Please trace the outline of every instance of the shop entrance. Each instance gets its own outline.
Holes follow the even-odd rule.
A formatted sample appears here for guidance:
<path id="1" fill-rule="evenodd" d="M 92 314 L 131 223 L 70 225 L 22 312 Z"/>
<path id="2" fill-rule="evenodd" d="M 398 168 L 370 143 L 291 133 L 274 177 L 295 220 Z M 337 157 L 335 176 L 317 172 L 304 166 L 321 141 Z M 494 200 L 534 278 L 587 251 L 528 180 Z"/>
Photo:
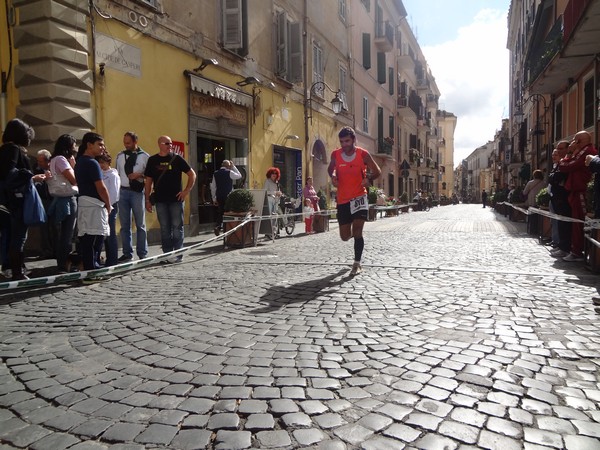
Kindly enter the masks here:
<path id="1" fill-rule="evenodd" d="M 302 154 L 301 150 L 279 146 L 274 146 L 273 151 L 273 166 L 279 168 L 281 173 L 280 186 L 281 191 L 286 195 L 290 197 L 297 198 L 301 197 L 302 193 Z"/>
<path id="2" fill-rule="evenodd" d="M 215 136 L 203 134 L 197 134 L 197 167 L 198 179 L 197 183 L 198 193 L 198 218 L 200 224 L 207 223 L 213 223 L 215 220 L 216 208 L 212 202 L 210 187 L 214 172 L 220 168 L 222 163 L 225 159 L 232 160 L 242 175 L 241 179 L 234 182 L 234 188 L 238 188 L 247 187 L 247 140 L 243 139 L 233 139 L 225 137 Z"/>

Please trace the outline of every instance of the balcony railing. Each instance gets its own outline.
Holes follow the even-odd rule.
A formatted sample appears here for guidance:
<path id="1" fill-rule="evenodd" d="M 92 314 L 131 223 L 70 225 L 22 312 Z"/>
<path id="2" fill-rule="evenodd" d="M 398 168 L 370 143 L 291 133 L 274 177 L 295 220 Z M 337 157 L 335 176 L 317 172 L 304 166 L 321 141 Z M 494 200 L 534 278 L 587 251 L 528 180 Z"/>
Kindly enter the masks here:
<path id="1" fill-rule="evenodd" d="M 535 81 L 562 47 L 563 43 L 563 17 L 561 16 L 557 20 L 544 40 L 537 48 L 532 49 L 531 57 L 529 63 L 529 79 L 531 82 Z"/>
<path id="2" fill-rule="evenodd" d="M 384 138 L 380 138 L 379 140 L 378 138 L 378 154 L 385 154 L 390 156 L 392 155 L 393 145 L 389 140 Z"/>
<path id="3" fill-rule="evenodd" d="M 374 43 L 379 50 L 384 52 L 391 51 L 394 47 L 394 30 L 392 25 L 388 21 L 376 23 L 375 30 L 375 34 Z"/>

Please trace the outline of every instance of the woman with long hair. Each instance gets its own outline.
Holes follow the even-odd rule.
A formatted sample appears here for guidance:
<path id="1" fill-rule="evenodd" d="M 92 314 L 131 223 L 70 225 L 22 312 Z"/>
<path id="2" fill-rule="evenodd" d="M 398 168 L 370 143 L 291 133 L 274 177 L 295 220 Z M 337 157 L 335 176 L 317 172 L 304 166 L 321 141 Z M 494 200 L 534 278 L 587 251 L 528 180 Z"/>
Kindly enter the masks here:
<path id="1" fill-rule="evenodd" d="M 73 136 L 66 134 L 62 134 L 57 140 L 54 147 L 54 151 L 50 163 L 50 170 L 53 177 L 57 183 L 64 186 L 63 192 L 54 192 L 53 196 L 54 198 L 49 211 L 53 221 L 57 224 L 60 229 L 56 252 L 57 260 L 57 267 L 59 272 L 64 272 L 68 271 L 68 257 L 72 250 L 72 242 L 77 216 L 76 181 L 74 172 L 75 162 L 75 155 L 77 151 L 76 140 Z"/>
<path id="2" fill-rule="evenodd" d="M 27 170 L 33 176 L 27 153 L 27 149 L 35 135 L 33 128 L 26 123 L 19 119 L 13 119 L 7 123 L 2 136 L 2 146 L 0 146 L 0 204 L 4 205 L 10 214 L 2 225 L 2 269 L 6 275 L 9 267 L 12 280 L 20 280 L 29 278 L 23 273 L 24 263 L 24 248 L 27 237 L 28 227 L 24 222 L 23 213 L 23 197 L 14 194 L 14 190 L 7 185 L 9 181 L 13 183 L 27 174 Z M 30 177 L 26 180 L 30 182 Z"/>

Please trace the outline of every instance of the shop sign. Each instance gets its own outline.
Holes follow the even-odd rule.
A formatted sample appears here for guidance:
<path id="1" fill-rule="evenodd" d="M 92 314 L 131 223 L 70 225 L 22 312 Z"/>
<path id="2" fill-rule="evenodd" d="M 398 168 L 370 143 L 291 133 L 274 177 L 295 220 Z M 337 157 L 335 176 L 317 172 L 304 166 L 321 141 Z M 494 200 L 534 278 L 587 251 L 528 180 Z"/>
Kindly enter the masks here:
<path id="1" fill-rule="evenodd" d="M 180 141 L 176 141 L 174 140 L 172 141 L 173 145 L 172 149 L 174 153 L 179 155 L 180 156 L 185 159 L 185 143 Z"/>

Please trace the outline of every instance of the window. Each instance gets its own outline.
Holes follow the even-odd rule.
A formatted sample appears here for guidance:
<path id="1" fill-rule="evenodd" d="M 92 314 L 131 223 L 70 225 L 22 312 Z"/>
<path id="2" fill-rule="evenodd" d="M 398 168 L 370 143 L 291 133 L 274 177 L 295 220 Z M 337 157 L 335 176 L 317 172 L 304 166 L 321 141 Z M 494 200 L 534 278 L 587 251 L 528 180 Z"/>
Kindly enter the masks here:
<path id="1" fill-rule="evenodd" d="M 563 136 L 562 132 L 563 124 L 563 106 L 562 101 L 558 101 L 555 106 L 555 128 L 554 132 L 556 140 L 560 140 Z"/>
<path id="2" fill-rule="evenodd" d="M 141 0 L 143 4 L 144 3 L 145 3 L 153 7 L 158 7 L 157 2 L 157 0 Z"/>
<path id="3" fill-rule="evenodd" d="M 343 103 L 343 110 L 348 110 L 347 101 L 347 86 L 346 88 L 347 80 L 347 71 L 346 67 L 339 65 L 339 78 L 338 82 L 339 90 L 339 96 Z"/>
<path id="4" fill-rule="evenodd" d="M 293 83 L 301 80 L 302 74 L 302 53 L 300 24 L 296 22 L 291 22 L 289 18 L 285 12 L 279 11 L 276 17 L 276 75 L 281 78 Z"/>
<path id="5" fill-rule="evenodd" d="M 324 81 L 323 53 L 319 43 L 315 41 L 313 44 L 313 65 L 312 69 L 313 71 L 313 75 L 312 79 L 313 83 L 320 82 Z M 324 95 L 324 86 L 319 86 L 313 91 L 321 97 L 325 96 Z"/>
<path id="6" fill-rule="evenodd" d="M 390 115 L 388 118 L 388 136 L 393 139 L 394 137 L 395 125 L 394 120 L 394 116 Z"/>
<path id="7" fill-rule="evenodd" d="M 388 76 L 389 90 L 389 94 L 392 95 L 394 94 L 394 69 L 391 67 L 389 67 L 388 70 Z"/>
<path id="8" fill-rule="evenodd" d="M 369 133 L 368 118 L 368 99 L 367 97 L 363 97 L 362 104 L 362 114 L 363 118 L 362 129 L 365 133 Z"/>
<path id="9" fill-rule="evenodd" d="M 241 56 L 246 56 L 248 52 L 247 23 L 247 0 L 222 0 L 222 46 L 226 49 Z"/>
<path id="10" fill-rule="evenodd" d="M 368 12 L 370 12 L 370 4 L 371 6 L 370 0 L 361 0 L 361 2 L 367 11 Z"/>
<path id="11" fill-rule="evenodd" d="M 362 66 L 367 70 L 371 68 L 371 53 L 370 34 L 368 33 L 363 33 L 362 38 L 363 61 Z"/>
<path id="12" fill-rule="evenodd" d="M 338 0 L 338 14 L 341 21 L 345 23 L 346 21 L 346 0 Z"/>
<path id="13" fill-rule="evenodd" d="M 378 107 L 377 110 L 377 135 L 379 140 L 382 141 L 385 136 L 384 135 L 384 111 L 382 107 Z"/>
<path id="14" fill-rule="evenodd" d="M 584 87 L 584 110 L 583 119 L 584 129 L 592 126 L 594 122 L 594 103 L 595 98 L 594 91 L 594 78 L 592 77 L 585 82 Z"/>
<path id="15" fill-rule="evenodd" d="M 377 79 L 380 84 L 385 84 L 387 78 L 386 75 L 386 56 L 385 52 L 378 52 L 377 55 Z"/>

